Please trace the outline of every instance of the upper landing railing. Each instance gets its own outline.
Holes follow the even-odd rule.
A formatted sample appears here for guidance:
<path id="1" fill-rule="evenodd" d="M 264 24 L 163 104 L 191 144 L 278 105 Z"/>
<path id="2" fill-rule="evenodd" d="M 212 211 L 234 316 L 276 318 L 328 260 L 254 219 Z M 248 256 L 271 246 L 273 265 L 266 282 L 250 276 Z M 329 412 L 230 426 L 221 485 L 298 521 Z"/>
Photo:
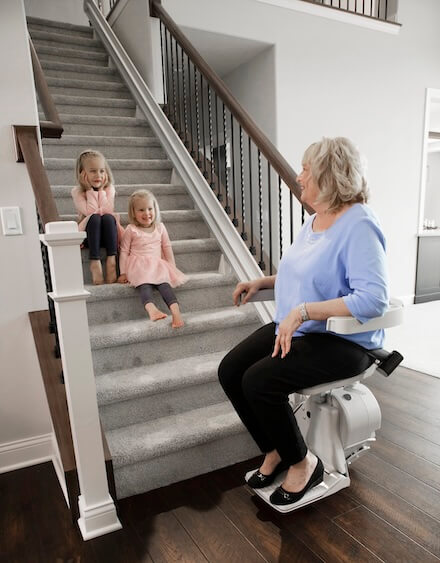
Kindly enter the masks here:
<path id="1" fill-rule="evenodd" d="M 200 55 L 165 10 L 158 0 L 152 0 L 150 4 L 150 14 L 160 19 L 160 35 L 162 59 L 164 100 L 163 110 L 201 170 L 207 181 L 262 270 L 271 275 L 276 269 L 283 251 L 293 239 L 294 198 L 299 200 L 301 191 L 296 180 L 297 175 L 289 164 L 239 103 L 222 80 Z"/>
<path id="2" fill-rule="evenodd" d="M 302 1 L 323 6 L 332 9 L 339 10 L 387 22 L 395 23 L 397 4 L 397 0 L 302 0 Z"/>

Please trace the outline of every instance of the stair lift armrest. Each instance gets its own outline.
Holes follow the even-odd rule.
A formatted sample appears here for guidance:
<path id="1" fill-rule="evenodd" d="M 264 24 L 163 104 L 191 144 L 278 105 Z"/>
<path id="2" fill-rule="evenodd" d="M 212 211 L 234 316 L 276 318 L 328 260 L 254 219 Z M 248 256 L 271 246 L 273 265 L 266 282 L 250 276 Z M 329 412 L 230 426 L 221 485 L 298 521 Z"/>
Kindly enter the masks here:
<path id="1" fill-rule="evenodd" d="M 372 331 L 394 327 L 403 323 L 403 303 L 397 299 L 391 299 L 389 308 L 382 316 L 373 318 L 364 323 L 362 323 L 353 317 L 349 316 L 328 317 L 326 326 L 327 330 L 339 334 L 352 334 Z"/>

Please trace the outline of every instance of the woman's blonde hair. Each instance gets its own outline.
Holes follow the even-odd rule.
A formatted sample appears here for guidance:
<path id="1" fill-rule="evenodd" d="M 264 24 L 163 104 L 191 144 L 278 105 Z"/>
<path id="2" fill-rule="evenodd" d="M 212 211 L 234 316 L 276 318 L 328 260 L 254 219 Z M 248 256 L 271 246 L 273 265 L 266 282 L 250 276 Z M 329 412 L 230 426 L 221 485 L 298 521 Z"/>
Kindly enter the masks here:
<path id="1" fill-rule="evenodd" d="M 334 212 L 338 210 L 346 203 L 364 203 L 368 202 L 369 192 L 365 175 L 365 164 L 358 150 L 350 140 L 344 137 L 328 138 L 324 137 L 321 141 L 314 143 L 307 148 L 303 157 L 302 163 L 310 166 L 311 174 L 321 192 L 316 201 L 320 203 L 325 201 L 329 205 L 328 210 Z"/>
<path id="2" fill-rule="evenodd" d="M 152 202 L 154 207 L 155 215 L 153 225 L 161 222 L 160 209 L 157 201 L 153 193 L 148 190 L 137 190 L 131 194 L 128 204 L 128 212 L 129 222 L 137 226 L 141 226 L 137 221 L 135 217 L 134 210 L 134 201 L 137 199 L 146 199 Z"/>
<path id="3" fill-rule="evenodd" d="M 106 159 L 102 153 L 98 151 L 90 149 L 88 149 L 81 152 L 78 157 L 76 163 L 76 170 L 75 168 L 76 180 L 78 185 L 82 191 L 86 191 L 89 187 L 83 183 L 81 177 L 81 173 L 84 169 L 84 166 L 87 159 L 92 158 L 102 158 L 104 163 L 105 171 L 106 169 L 107 180 L 103 188 L 105 188 L 109 185 L 114 183 L 113 175 L 109 165 Z"/>

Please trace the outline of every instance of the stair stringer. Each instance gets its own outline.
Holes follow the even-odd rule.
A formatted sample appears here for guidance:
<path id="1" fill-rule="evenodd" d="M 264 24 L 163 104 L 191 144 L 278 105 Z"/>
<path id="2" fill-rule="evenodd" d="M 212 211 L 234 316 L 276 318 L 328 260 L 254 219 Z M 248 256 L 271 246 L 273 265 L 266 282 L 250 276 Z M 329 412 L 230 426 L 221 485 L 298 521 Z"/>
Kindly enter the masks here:
<path id="1" fill-rule="evenodd" d="M 241 282 L 265 276 L 252 256 L 213 192 L 208 186 L 202 173 L 188 152 L 184 144 L 168 120 L 143 79 L 115 34 L 95 4 L 89 0 L 84 0 L 84 9 L 93 27 L 94 31 L 102 42 L 112 62 L 122 77 L 141 111 L 165 149 L 182 183 L 188 190 L 194 201 L 219 244 L 223 254 L 227 259 L 233 271 Z M 254 304 L 263 323 L 272 321 L 274 313 L 274 304 L 261 302 Z"/>

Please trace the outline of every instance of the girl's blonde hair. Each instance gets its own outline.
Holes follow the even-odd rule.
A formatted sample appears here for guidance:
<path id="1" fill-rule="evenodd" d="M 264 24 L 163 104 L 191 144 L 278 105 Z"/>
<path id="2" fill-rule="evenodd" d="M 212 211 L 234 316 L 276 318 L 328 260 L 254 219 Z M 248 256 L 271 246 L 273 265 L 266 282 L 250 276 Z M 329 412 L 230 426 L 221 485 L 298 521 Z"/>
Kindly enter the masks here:
<path id="1" fill-rule="evenodd" d="M 102 153 L 98 151 L 90 149 L 88 149 L 81 152 L 77 159 L 76 164 L 76 168 L 75 172 L 76 176 L 76 180 L 78 185 L 83 192 L 90 188 L 84 184 L 81 179 L 81 173 L 84 169 L 85 161 L 90 158 L 99 158 L 103 159 L 105 170 L 106 170 L 107 180 L 103 188 L 105 188 L 109 185 L 114 183 L 113 175 L 111 170 L 106 159 Z"/>
<path id="2" fill-rule="evenodd" d="M 155 217 L 153 222 L 153 226 L 161 222 L 160 210 L 156 199 L 153 193 L 148 190 L 137 190 L 131 194 L 128 204 L 128 212 L 129 222 L 137 226 L 141 226 L 136 220 L 134 212 L 134 203 L 135 199 L 146 199 L 152 202 L 154 207 Z"/>
<path id="3" fill-rule="evenodd" d="M 346 203 L 364 203 L 368 202 L 369 192 L 365 175 L 365 164 L 358 150 L 350 140 L 344 137 L 330 138 L 324 138 L 320 141 L 312 144 L 305 151 L 302 162 L 309 165 L 312 176 L 320 191 L 317 202 L 325 202 L 329 205 L 328 210 L 334 212 L 338 210 Z"/>

